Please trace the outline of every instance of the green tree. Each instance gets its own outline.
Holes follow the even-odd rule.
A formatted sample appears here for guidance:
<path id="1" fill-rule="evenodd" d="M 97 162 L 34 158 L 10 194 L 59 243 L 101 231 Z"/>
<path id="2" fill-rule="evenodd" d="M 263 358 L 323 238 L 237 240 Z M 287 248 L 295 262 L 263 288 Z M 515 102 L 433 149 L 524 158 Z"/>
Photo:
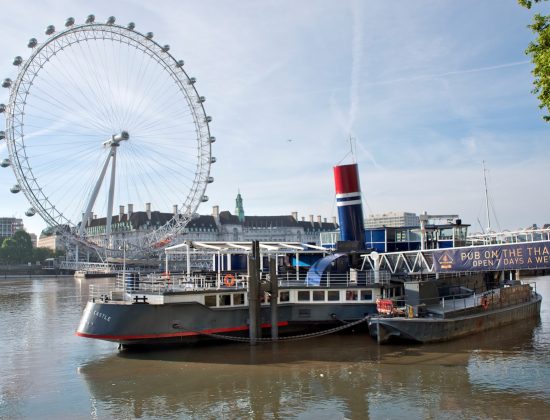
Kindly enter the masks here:
<path id="1" fill-rule="evenodd" d="M 33 252 L 32 241 L 29 234 L 22 230 L 20 230 L 15 232 L 12 237 L 4 239 L 1 248 L 2 250 L 1 255 L 4 262 L 13 264 L 22 263 L 26 263 L 32 261 L 32 256 Z"/>
<path id="2" fill-rule="evenodd" d="M 538 106 L 546 112 L 550 114 L 550 16 L 546 16 L 536 13 L 532 24 L 528 26 L 534 33 L 537 39 L 531 42 L 526 50 L 526 54 L 530 55 L 534 66 L 533 72 L 534 78 L 534 88 L 532 92 L 537 95 L 540 102 Z M 532 7 L 533 3 L 538 3 L 545 0 L 518 0 L 519 4 L 528 9 Z M 550 122 L 550 115 L 542 116 L 546 122 Z"/>
<path id="3" fill-rule="evenodd" d="M 36 262 L 40 261 L 42 263 L 48 258 L 54 257 L 55 253 L 51 249 L 43 247 L 38 247 L 33 249 L 32 256 L 32 262 Z"/>

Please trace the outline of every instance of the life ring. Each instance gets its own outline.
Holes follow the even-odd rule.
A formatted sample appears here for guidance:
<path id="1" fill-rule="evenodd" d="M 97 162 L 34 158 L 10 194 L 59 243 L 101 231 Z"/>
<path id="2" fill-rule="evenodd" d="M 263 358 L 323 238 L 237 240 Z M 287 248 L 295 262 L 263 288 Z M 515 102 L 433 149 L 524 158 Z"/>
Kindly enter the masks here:
<path id="1" fill-rule="evenodd" d="M 483 296 L 481 300 L 481 305 L 484 310 L 487 310 L 489 306 L 489 302 L 486 296 Z"/>
<path id="2" fill-rule="evenodd" d="M 231 274 L 226 274 L 224 277 L 224 282 L 225 286 L 230 287 L 234 286 L 236 281 L 234 276 Z"/>

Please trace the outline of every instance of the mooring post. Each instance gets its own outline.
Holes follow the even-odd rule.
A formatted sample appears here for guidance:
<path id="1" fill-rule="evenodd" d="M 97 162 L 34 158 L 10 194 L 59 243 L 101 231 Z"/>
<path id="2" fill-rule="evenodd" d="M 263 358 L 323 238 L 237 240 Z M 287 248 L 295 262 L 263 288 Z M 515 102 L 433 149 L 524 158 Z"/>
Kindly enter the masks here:
<path id="1" fill-rule="evenodd" d="M 277 262 L 275 258 L 271 257 L 269 260 L 269 266 L 271 294 L 270 306 L 271 312 L 271 337 L 274 341 L 278 339 L 278 280 L 276 272 Z"/>
<path id="2" fill-rule="evenodd" d="M 249 275 L 248 288 L 249 320 L 249 331 L 250 345 L 256 345 L 257 341 L 261 334 L 260 317 L 260 304 L 259 295 L 260 289 L 259 285 L 260 281 L 259 264 L 259 241 L 252 241 L 252 252 L 248 259 L 248 271 Z"/>

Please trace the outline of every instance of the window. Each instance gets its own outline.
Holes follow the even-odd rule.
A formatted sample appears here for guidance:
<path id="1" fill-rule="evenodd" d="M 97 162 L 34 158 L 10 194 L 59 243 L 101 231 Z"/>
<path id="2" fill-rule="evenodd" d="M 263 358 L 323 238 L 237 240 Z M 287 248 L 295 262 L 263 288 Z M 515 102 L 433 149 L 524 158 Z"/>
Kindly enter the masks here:
<path id="1" fill-rule="evenodd" d="M 289 302 L 289 292 L 287 291 L 281 291 L 279 295 L 279 302 Z"/>
<path id="2" fill-rule="evenodd" d="M 365 300 L 372 301 L 372 291 L 370 290 L 361 290 L 361 300 Z"/>
<path id="3" fill-rule="evenodd" d="M 245 304 L 245 300 L 244 293 L 239 293 L 237 294 L 233 294 L 233 305 L 243 305 Z"/>
<path id="4" fill-rule="evenodd" d="M 347 301 L 351 301 L 358 300 L 358 292 L 354 290 L 355 291 L 347 291 L 346 294 L 346 299 Z"/>
<path id="5" fill-rule="evenodd" d="M 308 291 L 298 291 L 298 301 L 309 301 L 310 299 L 310 292 Z"/>
<path id="6" fill-rule="evenodd" d="M 316 290 L 312 292 L 313 294 L 313 301 L 324 301 L 325 299 L 325 295 L 324 291 L 322 291 Z"/>
<path id="7" fill-rule="evenodd" d="M 328 301 L 339 301 L 340 297 L 340 292 L 337 290 L 331 290 L 327 292 L 327 295 Z"/>
<path id="8" fill-rule="evenodd" d="M 205 305 L 211 307 L 215 307 L 216 305 L 216 295 L 208 295 L 206 296 L 205 297 Z"/>
<path id="9" fill-rule="evenodd" d="M 229 306 L 231 303 L 231 295 L 229 294 L 222 294 L 224 295 L 219 295 L 219 301 L 218 299 L 219 305 L 220 306 Z"/>

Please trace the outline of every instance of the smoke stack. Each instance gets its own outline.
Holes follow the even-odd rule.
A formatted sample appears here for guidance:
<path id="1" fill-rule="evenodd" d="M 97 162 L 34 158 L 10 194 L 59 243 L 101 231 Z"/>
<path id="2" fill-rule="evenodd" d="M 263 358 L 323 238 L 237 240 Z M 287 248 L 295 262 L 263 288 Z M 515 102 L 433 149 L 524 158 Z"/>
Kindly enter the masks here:
<path id="1" fill-rule="evenodd" d="M 323 223 L 327 223 L 327 218 L 325 218 L 327 217 L 323 218 Z"/>
<path id="2" fill-rule="evenodd" d="M 336 216 L 332 216 L 332 222 L 335 226 L 337 225 L 337 221 Z"/>
<path id="3" fill-rule="evenodd" d="M 305 220 L 305 217 L 302 217 L 302 222 L 306 221 Z"/>
<path id="4" fill-rule="evenodd" d="M 174 216 L 178 214 L 178 205 L 176 204 L 177 205 L 173 205 L 173 214 Z"/>
<path id="5" fill-rule="evenodd" d="M 309 215 L 309 220 L 312 225 L 314 222 L 314 217 L 313 215 Z"/>
<path id="6" fill-rule="evenodd" d="M 220 206 L 216 205 L 212 207 L 212 216 L 217 220 L 219 217 L 219 207 Z"/>
<path id="7" fill-rule="evenodd" d="M 340 241 L 359 241 L 360 247 L 364 248 L 365 237 L 360 185 L 359 180 L 357 163 L 348 165 L 336 166 L 333 169 L 334 175 L 338 213 L 340 228 Z"/>
<path id="8" fill-rule="evenodd" d="M 119 207 L 119 222 L 121 222 L 124 215 L 124 207 L 125 206 L 121 205 Z"/>
<path id="9" fill-rule="evenodd" d="M 322 223 L 322 219 L 321 215 L 318 215 L 317 217 L 317 221 L 320 225 Z"/>
<path id="10" fill-rule="evenodd" d="M 146 203 L 146 211 L 148 219 L 149 220 L 151 220 L 151 203 Z"/>
<path id="11" fill-rule="evenodd" d="M 298 221 L 298 212 L 292 212 L 291 214 L 294 219 L 294 220 Z"/>
<path id="12" fill-rule="evenodd" d="M 128 218 L 129 220 L 133 213 L 133 204 L 129 204 L 127 205 L 128 211 Z"/>

